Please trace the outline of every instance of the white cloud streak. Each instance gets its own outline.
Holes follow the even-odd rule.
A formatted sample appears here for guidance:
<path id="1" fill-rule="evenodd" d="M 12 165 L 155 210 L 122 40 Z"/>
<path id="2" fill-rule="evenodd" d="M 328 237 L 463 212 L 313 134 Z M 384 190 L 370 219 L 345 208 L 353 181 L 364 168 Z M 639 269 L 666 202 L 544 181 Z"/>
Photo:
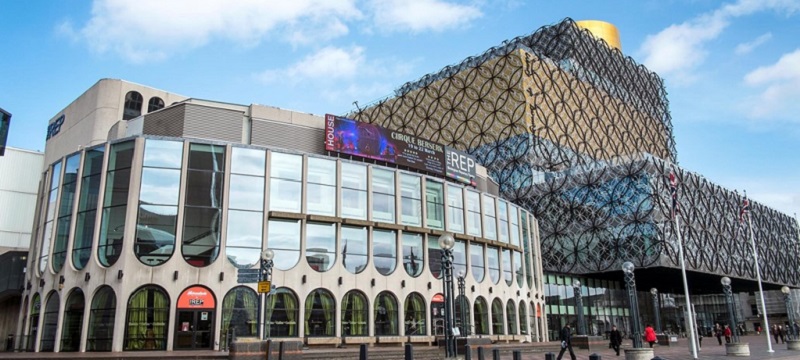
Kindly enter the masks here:
<path id="1" fill-rule="evenodd" d="M 466 25 L 473 20 L 482 16 L 482 13 L 478 7 L 437 0 L 373 0 L 369 6 L 374 14 L 375 28 L 386 31 L 409 31 L 413 33 L 418 33 L 426 31 L 433 31 L 437 32 Z"/>
<path id="2" fill-rule="evenodd" d="M 793 122 L 800 122 L 796 115 L 800 112 L 800 102 L 796 99 L 800 99 L 800 48 L 792 52 L 784 55 L 774 64 L 757 68 L 744 77 L 744 82 L 748 85 L 755 87 L 765 87 L 761 93 L 747 101 L 745 109 L 751 118 L 768 118 Z"/>
<path id="3" fill-rule="evenodd" d="M 740 0 L 731 4 L 726 4 L 715 10 L 679 24 L 672 25 L 658 33 L 647 37 L 641 47 L 639 51 L 643 56 L 645 66 L 666 78 L 670 78 L 679 84 L 691 83 L 695 77 L 694 70 L 703 63 L 709 53 L 704 46 L 709 42 L 719 37 L 730 24 L 733 19 L 763 11 L 778 11 L 785 15 L 791 14 L 800 10 L 800 0 Z"/>
<path id="4" fill-rule="evenodd" d="M 768 32 L 758 37 L 751 42 L 743 43 L 739 44 L 735 49 L 735 54 L 740 55 L 748 54 L 754 50 L 754 49 L 770 40 L 772 38 L 772 34 Z"/>

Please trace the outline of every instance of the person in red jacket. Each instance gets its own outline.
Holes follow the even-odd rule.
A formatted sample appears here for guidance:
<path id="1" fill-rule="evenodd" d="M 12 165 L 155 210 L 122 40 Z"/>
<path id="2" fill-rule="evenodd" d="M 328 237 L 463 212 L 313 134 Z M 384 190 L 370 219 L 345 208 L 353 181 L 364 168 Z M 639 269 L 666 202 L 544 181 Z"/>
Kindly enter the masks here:
<path id="1" fill-rule="evenodd" d="M 644 335 L 645 341 L 649 343 L 651 349 L 657 340 L 657 338 L 655 332 L 651 324 L 647 324 L 645 329 L 644 331 Z"/>
<path id="2" fill-rule="evenodd" d="M 731 343 L 731 340 L 732 332 L 729 326 L 730 325 L 725 325 L 723 333 L 726 341 L 726 343 Z"/>

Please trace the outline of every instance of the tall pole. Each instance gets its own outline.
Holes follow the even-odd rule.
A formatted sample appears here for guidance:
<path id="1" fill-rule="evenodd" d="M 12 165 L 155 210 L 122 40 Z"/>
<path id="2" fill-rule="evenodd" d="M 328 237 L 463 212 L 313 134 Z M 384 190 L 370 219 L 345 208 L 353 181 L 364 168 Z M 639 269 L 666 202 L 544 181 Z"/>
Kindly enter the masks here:
<path id="1" fill-rule="evenodd" d="M 439 237 L 439 244 L 442 251 L 443 283 L 444 287 L 443 292 L 445 299 L 445 342 L 446 358 L 452 358 L 456 357 L 455 337 L 453 332 L 454 324 L 454 301 L 452 264 L 453 258 L 452 249 L 455 243 L 453 235 L 446 233 Z"/>
<path id="2" fill-rule="evenodd" d="M 584 317 L 582 301 L 581 284 L 579 280 L 574 280 L 573 285 L 573 292 L 575 299 L 575 304 L 577 312 L 577 335 L 586 335 L 585 325 L 584 321 Z"/>
<path id="3" fill-rule="evenodd" d="M 640 327 L 639 314 L 638 301 L 636 291 L 634 273 L 634 265 L 630 262 L 625 262 L 622 267 L 629 299 L 629 308 L 631 329 L 633 340 L 633 348 L 643 348 L 641 325 Z"/>
<path id="4" fill-rule="evenodd" d="M 796 335 L 794 331 L 794 325 L 793 327 L 795 321 L 793 311 L 793 305 L 789 286 L 783 286 L 781 289 L 784 295 L 784 300 L 788 319 L 789 323 L 788 328 L 788 332 L 792 340 L 796 340 Z"/>
<path id="5" fill-rule="evenodd" d="M 658 290 L 655 288 L 651 288 L 650 292 L 652 296 L 652 301 L 654 310 L 655 330 L 656 334 L 661 332 L 660 311 L 658 295 Z"/>
<path id="6" fill-rule="evenodd" d="M 691 344 L 690 348 L 693 360 L 698 358 L 697 349 L 695 323 L 689 292 L 687 277 L 685 267 L 684 251 L 683 249 L 682 238 L 680 230 L 679 218 L 676 213 L 674 217 L 677 238 L 678 236 L 679 253 L 684 293 L 688 311 L 688 322 L 689 336 Z"/>
<path id="7" fill-rule="evenodd" d="M 459 301 L 461 309 L 460 317 L 461 325 L 461 332 L 462 336 L 469 336 L 470 329 L 469 318 L 467 315 L 467 303 L 465 293 L 465 275 L 463 270 L 459 272 L 458 281 L 459 297 Z"/>
<path id="8" fill-rule="evenodd" d="M 261 256 L 259 278 L 259 282 L 264 281 L 271 281 L 274 253 L 272 249 L 267 249 L 262 252 Z M 261 293 L 258 305 L 258 328 L 257 333 L 260 340 L 265 340 L 265 332 L 267 339 L 269 336 L 269 331 L 265 331 L 264 327 L 267 305 L 266 301 L 268 293 Z"/>
<path id="9" fill-rule="evenodd" d="M 760 297 L 762 308 L 762 313 L 765 326 L 765 333 L 767 340 L 768 348 L 768 352 L 772 353 L 773 352 L 769 328 L 770 329 L 767 315 L 761 277 L 760 272 L 760 268 L 758 258 L 758 254 L 754 238 L 752 225 L 749 213 L 748 211 L 746 214 L 749 231 L 749 233 L 753 254 L 759 289 Z"/>
<path id="10" fill-rule="evenodd" d="M 739 340 L 738 329 L 737 323 L 738 324 L 733 302 L 733 296 L 731 286 L 731 280 L 727 277 L 722 277 L 721 282 L 726 300 L 727 309 L 728 309 L 730 326 L 733 334 L 733 342 L 738 344 Z"/>

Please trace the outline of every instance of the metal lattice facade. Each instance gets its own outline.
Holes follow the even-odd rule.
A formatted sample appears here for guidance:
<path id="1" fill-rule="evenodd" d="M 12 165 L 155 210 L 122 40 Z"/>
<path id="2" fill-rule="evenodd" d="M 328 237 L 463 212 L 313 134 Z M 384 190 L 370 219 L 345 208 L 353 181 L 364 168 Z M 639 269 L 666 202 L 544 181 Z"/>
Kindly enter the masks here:
<path id="1" fill-rule="evenodd" d="M 679 267 L 677 240 L 670 217 L 669 193 L 666 178 L 671 170 L 680 178 L 679 199 L 685 224 L 681 230 L 685 243 L 687 269 L 754 280 L 755 270 L 746 230 L 738 230 L 739 196 L 675 165 L 677 158 L 666 94 L 661 78 L 575 25 L 571 18 L 566 20 L 504 43 L 481 54 L 402 86 L 394 96 L 356 111 L 348 116 L 418 136 L 471 152 L 488 169 L 505 196 L 531 210 L 539 220 L 544 270 L 553 272 L 583 274 L 616 270 L 623 261 L 632 260 L 640 267 Z M 767 282 L 798 285 L 798 271 L 797 227 L 790 217 L 756 203 L 752 205 L 752 219 L 762 264 L 762 277 Z"/>

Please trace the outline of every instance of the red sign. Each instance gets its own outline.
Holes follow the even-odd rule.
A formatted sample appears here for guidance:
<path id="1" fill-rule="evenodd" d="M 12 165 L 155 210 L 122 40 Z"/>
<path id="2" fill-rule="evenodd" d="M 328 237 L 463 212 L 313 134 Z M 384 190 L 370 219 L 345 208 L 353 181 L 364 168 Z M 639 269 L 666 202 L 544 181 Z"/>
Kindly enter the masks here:
<path id="1" fill-rule="evenodd" d="M 431 301 L 431 302 L 438 303 L 442 303 L 444 302 L 444 298 L 443 294 L 439 293 L 438 293 L 434 295 Z"/>
<path id="2" fill-rule="evenodd" d="M 199 286 L 194 286 L 185 290 L 179 297 L 177 307 L 183 309 L 215 309 L 215 300 L 211 291 L 205 287 Z"/>

